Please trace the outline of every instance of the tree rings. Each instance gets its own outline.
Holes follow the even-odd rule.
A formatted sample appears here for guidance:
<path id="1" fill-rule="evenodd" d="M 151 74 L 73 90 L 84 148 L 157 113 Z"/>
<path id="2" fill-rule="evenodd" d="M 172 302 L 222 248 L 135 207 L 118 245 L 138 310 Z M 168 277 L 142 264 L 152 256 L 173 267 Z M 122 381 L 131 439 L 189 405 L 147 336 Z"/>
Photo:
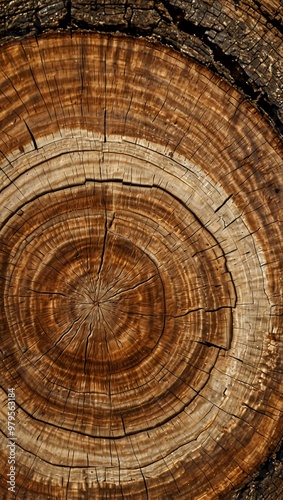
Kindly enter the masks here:
<path id="1" fill-rule="evenodd" d="M 16 498 L 169 498 L 198 499 L 223 497 L 243 483 L 279 441 L 281 432 L 282 308 L 282 232 L 282 152 L 279 140 L 264 120 L 236 91 L 202 67 L 167 48 L 144 40 L 125 37 L 76 33 L 73 37 L 58 34 L 6 44 L 1 51 L 0 141 L 1 157 L 0 283 L 1 289 L 1 400 L 5 402 L 9 386 L 15 388 L 17 411 L 16 472 Z M 1 491 L 5 496 L 8 466 L 7 451 L 1 459 L 2 470 Z M 6 408 L 2 404 L 1 421 L 5 430 Z M 8 438 L 4 431 L 1 438 L 3 450 Z"/>

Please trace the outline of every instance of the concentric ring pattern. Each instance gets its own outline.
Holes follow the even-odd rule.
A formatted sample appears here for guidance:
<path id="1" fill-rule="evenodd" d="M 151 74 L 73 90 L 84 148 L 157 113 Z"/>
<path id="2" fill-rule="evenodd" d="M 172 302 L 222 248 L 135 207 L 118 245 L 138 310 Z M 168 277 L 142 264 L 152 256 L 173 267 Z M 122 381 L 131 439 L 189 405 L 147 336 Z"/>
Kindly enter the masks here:
<path id="1" fill-rule="evenodd" d="M 77 34 L 72 37 L 56 34 L 6 45 L 1 52 L 0 140 L 1 144 L 0 282 L 1 290 L 1 421 L 5 429 L 5 403 L 9 386 L 15 388 L 17 407 L 17 449 L 16 486 L 17 498 L 70 498 L 201 499 L 222 497 L 244 482 L 277 443 L 282 429 L 282 388 L 280 377 L 282 366 L 282 231 L 282 151 L 278 140 L 261 116 L 234 90 L 210 72 L 169 49 L 146 41 L 120 36 Z M 0 459 L 4 473 L 0 482 L 3 499 L 7 490 L 7 456 Z M 4 430 L 1 439 L 4 450 L 8 435 Z"/>

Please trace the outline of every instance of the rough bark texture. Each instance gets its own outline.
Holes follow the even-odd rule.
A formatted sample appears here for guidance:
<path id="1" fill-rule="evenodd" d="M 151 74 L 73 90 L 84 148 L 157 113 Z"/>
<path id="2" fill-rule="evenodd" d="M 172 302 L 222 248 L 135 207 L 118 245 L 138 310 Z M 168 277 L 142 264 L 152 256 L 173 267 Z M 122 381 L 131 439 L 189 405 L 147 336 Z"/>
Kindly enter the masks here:
<path id="1" fill-rule="evenodd" d="M 149 2 L 112 2 L 25 2 L 2 2 L 0 23 L 3 46 L 1 52 L 1 296 L 1 340 L 3 403 L 11 375 L 17 386 L 20 472 L 21 484 L 17 498 L 63 498 L 66 490 L 70 498 L 184 498 L 275 499 L 283 497 L 281 432 L 282 392 L 282 258 L 282 143 L 261 116 L 265 115 L 278 134 L 282 133 L 282 7 L 280 2 Z M 158 40 L 164 45 L 109 35 L 96 38 L 78 33 L 82 30 L 116 32 Z M 74 439 L 73 430 L 81 437 L 77 447 L 66 444 Z M 61 36 L 47 37 L 50 31 L 69 33 Z M 5 479 L 2 475 L 1 492 L 5 499 Z M 244 94 L 261 114 L 242 99 Z M 185 56 L 164 48 L 168 44 Z M 50 483 L 41 479 L 46 475 L 54 478 Z M 95 270 L 95 278 L 90 278 L 89 269 Z"/>
<path id="2" fill-rule="evenodd" d="M 283 135 L 283 48 L 282 44 L 283 28 L 283 7 L 280 0 L 247 1 L 235 0 L 197 0 L 184 1 L 178 0 L 120 0 L 112 1 L 62 0 L 52 1 L 27 0 L 23 5 L 21 0 L 4 1 L 0 2 L 1 8 L 0 29 L 1 37 L 5 40 L 32 33 L 37 34 L 53 29 L 72 30 L 83 29 L 99 31 L 118 31 L 136 36 L 148 36 L 153 37 L 195 59 L 225 77 L 244 93 L 272 122 L 279 132 Z"/>

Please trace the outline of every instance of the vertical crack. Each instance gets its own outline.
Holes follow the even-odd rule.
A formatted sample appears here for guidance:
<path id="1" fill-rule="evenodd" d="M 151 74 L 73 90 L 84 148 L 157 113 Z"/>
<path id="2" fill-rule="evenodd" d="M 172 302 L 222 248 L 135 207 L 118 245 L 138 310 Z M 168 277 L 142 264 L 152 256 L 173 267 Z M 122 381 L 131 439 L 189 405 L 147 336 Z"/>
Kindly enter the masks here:
<path id="1" fill-rule="evenodd" d="M 106 143 L 107 131 L 107 113 L 106 109 L 107 99 L 106 100 L 107 92 L 107 53 L 106 55 L 107 49 L 107 44 L 105 49 L 104 64 L 104 129 L 103 127 L 104 133 L 104 143 Z M 108 41 L 107 39 L 107 43 L 108 45 Z"/>
<path id="2" fill-rule="evenodd" d="M 38 150 L 38 148 L 36 140 L 30 128 L 25 120 L 23 118 L 23 120 L 28 131 L 32 140 L 35 150 Z"/>
<path id="3" fill-rule="evenodd" d="M 85 347 L 85 351 L 84 368 L 84 375 L 86 375 L 86 368 L 88 357 L 88 346 L 90 338 L 92 334 L 92 326 L 90 323 L 89 328 L 89 332 L 87 336 Z"/>
<path id="4" fill-rule="evenodd" d="M 105 216 L 105 221 L 104 228 L 105 228 L 103 241 L 102 248 L 100 263 L 97 273 L 97 275 L 99 275 L 101 271 L 104 261 L 105 250 L 106 248 L 106 243 L 108 232 L 108 226 L 107 213 L 106 204 L 104 200 Z"/>

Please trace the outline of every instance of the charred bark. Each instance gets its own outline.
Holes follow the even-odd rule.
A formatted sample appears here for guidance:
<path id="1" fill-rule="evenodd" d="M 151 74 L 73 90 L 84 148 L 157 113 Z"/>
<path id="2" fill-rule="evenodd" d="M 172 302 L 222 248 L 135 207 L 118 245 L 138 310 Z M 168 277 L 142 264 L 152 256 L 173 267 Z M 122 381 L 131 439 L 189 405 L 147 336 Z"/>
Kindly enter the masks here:
<path id="1" fill-rule="evenodd" d="M 17 388 L 19 447 L 18 498 L 125 498 L 188 498 L 188 484 L 191 498 L 276 499 L 282 494 L 282 306 L 282 142 L 282 8 L 280 2 L 208 2 L 154 1 L 81 2 L 74 1 L 1 2 L 1 133 L 1 383 L 3 444 L 8 436 L 5 430 L 5 394 L 12 378 Z M 6 476 L 2 475 L 0 486 L 3 499 L 6 494 Z M 7 474 L 6 454 L 0 463 Z"/>
<path id="2" fill-rule="evenodd" d="M 68 0 L 47 1 L 28 0 L 23 7 L 21 0 L 1 1 L 0 35 L 5 40 L 29 34 L 37 35 L 50 30 L 86 30 L 108 32 L 118 31 L 135 36 L 148 36 L 159 40 L 164 44 L 171 46 L 200 62 L 228 80 L 236 87 L 268 118 L 279 133 L 283 136 L 283 98 L 282 81 L 283 77 L 282 62 L 283 8 L 279 0 L 257 2 L 250 0 L 244 2 L 235 0 L 211 2 L 206 0 L 185 2 L 178 0 L 149 1 L 139 0 L 120 0 L 116 2 Z"/>

